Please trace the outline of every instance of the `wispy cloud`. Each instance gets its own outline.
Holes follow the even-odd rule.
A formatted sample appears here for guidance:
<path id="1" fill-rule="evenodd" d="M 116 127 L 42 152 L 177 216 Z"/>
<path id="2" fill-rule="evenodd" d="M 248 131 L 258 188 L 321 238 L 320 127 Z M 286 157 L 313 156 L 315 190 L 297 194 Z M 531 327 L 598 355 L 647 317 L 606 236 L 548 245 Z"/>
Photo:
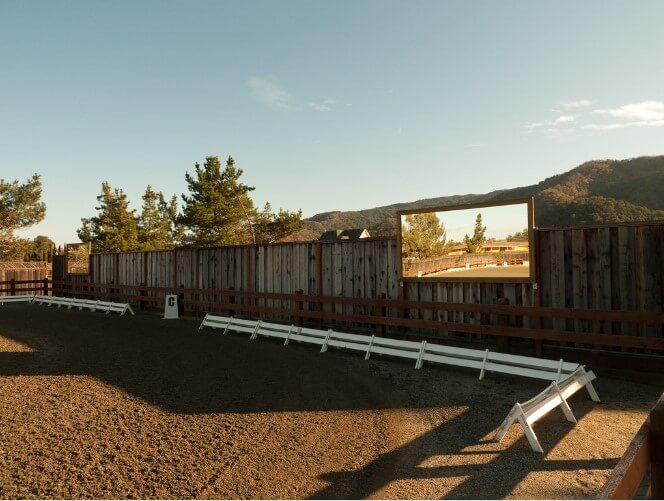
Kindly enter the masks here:
<path id="1" fill-rule="evenodd" d="M 585 100 L 565 101 L 560 102 L 560 105 L 565 108 L 583 108 L 591 106 L 593 103 L 593 101 L 587 100 L 583 99 Z"/>
<path id="2" fill-rule="evenodd" d="M 545 121 L 542 121 L 538 122 L 531 122 L 525 125 L 525 128 L 529 130 L 540 128 L 542 127 L 550 124 L 550 122 Z"/>
<path id="3" fill-rule="evenodd" d="M 312 109 L 319 112 L 327 112 L 331 111 L 333 106 L 338 102 L 333 99 L 327 99 L 320 102 L 316 102 L 312 101 L 307 103 L 307 106 Z"/>
<path id="4" fill-rule="evenodd" d="M 631 127 L 660 127 L 664 126 L 664 120 L 649 120 L 647 121 L 634 121 L 617 123 L 599 124 L 589 124 L 582 127 L 584 129 L 607 130 L 624 128 Z"/>
<path id="5" fill-rule="evenodd" d="M 531 134 L 535 132 L 558 134 L 562 133 L 569 134 L 583 130 L 609 130 L 633 127 L 664 127 L 664 101 L 652 100 L 627 104 L 613 108 L 599 108 L 591 110 L 580 110 L 594 103 L 587 100 L 578 101 L 560 102 L 561 106 L 565 108 L 578 108 L 577 114 L 562 114 L 557 110 L 550 110 L 550 114 L 554 112 L 559 115 L 555 119 L 532 122 L 525 124 L 526 133 Z"/>
<path id="6" fill-rule="evenodd" d="M 664 102 L 658 101 L 646 101 L 638 103 L 634 103 L 621 106 L 617 108 L 603 109 L 597 109 L 592 112 L 594 114 L 612 116 L 610 117 L 620 118 L 637 122 L 657 122 L 664 121 Z"/>
<path id="7" fill-rule="evenodd" d="M 628 104 L 614 108 L 600 109 L 594 109 L 591 115 L 609 117 L 620 120 L 607 123 L 593 123 L 582 126 L 583 129 L 606 130 L 619 129 L 633 127 L 660 127 L 664 126 L 664 102 L 652 100 Z"/>
<path id="8" fill-rule="evenodd" d="M 270 78 L 254 76 L 247 79 L 247 84 L 253 97 L 261 103 L 274 110 L 286 110 L 292 107 L 293 99 L 291 95 L 286 91 L 273 82 Z"/>
<path id="9" fill-rule="evenodd" d="M 555 121 L 555 123 L 570 123 L 575 121 L 576 120 L 576 116 L 572 115 L 563 115 L 558 117 Z"/>
<path id="10" fill-rule="evenodd" d="M 317 100 L 305 101 L 294 96 L 276 83 L 271 77 L 252 76 L 247 79 L 247 85 L 254 99 L 271 109 L 276 111 L 309 109 L 318 112 L 329 112 L 333 110 L 338 103 L 337 100 L 329 98 L 322 100 Z"/>

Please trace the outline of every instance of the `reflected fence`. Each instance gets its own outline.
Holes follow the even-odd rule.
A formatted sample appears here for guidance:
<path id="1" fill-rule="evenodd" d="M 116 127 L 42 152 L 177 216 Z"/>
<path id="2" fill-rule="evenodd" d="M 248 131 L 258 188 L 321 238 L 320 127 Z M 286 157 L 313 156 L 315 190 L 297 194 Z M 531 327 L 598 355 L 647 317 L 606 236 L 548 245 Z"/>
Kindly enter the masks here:
<path id="1" fill-rule="evenodd" d="M 503 267 L 517 265 L 523 265 L 529 261 L 529 252 L 484 252 L 486 253 L 468 254 L 421 259 L 403 259 L 403 273 L 404 277 L 420 277 L 435 273 L 474 268 L 489 267 Z"/>

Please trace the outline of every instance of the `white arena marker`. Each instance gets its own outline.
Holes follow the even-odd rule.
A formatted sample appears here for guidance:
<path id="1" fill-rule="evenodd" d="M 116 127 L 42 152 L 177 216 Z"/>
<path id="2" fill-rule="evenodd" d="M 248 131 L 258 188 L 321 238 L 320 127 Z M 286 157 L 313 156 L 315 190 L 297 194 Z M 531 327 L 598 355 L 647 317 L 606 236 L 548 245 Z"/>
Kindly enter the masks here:
<path id="1" fill-rule="evenodd" d="M 165 304 L 164 315 L 163 319 L 179 319 L 178 310 L 177 295 L 166 295 L 165 300 Z"/>

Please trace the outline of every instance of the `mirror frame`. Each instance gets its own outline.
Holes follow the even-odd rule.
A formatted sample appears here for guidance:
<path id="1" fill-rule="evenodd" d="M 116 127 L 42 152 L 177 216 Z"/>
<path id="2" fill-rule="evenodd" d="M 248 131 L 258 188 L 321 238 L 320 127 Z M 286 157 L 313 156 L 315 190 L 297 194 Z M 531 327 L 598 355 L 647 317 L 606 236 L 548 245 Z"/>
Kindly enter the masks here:
<path id="1" fill-rule="evenodd" d="M 535 242 L 535 210 L 533 197 L 457 205 L 427 207 L 420 209 L 401 210 L 396 212 L 398 227 L 397 237 L 399 282 L 474 282 L 497 283 L 536 283 Z M 529 252 L 529 275 L 525 277 L 403 277 L 402 216 L 434 212 L 442 212 L 512 205 L 527 204 L 527 208 Z"/>

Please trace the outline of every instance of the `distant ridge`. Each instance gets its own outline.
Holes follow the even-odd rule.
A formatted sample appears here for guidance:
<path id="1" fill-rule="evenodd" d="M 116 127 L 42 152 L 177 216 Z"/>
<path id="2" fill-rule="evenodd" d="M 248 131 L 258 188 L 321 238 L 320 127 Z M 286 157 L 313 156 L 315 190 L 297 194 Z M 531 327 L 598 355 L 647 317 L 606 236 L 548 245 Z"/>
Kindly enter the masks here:
<path id="1" fill-rule="evenodd" d="M 587 162 L 567 172 L 550 177 L 535 185 L 498 190 L 485 194 L 473 194 L 446 196 L 355 211 L 334 211 L 317 214 L 305 220 L 305 227 L 293 237 L 298 240 L 309 240 L 318 238 L 324 231 L 335 229 L 358 228 L 368 228 L 373 235 L 394 235 L 396 231 L 395 213 L 399 210 L 444 206 L 535 196 L 537 223 L 539 227 L 568 227 L 620 222 L 664 220 L 664 156 L 645 156 L 624 160 L 595 160 Z"/>

